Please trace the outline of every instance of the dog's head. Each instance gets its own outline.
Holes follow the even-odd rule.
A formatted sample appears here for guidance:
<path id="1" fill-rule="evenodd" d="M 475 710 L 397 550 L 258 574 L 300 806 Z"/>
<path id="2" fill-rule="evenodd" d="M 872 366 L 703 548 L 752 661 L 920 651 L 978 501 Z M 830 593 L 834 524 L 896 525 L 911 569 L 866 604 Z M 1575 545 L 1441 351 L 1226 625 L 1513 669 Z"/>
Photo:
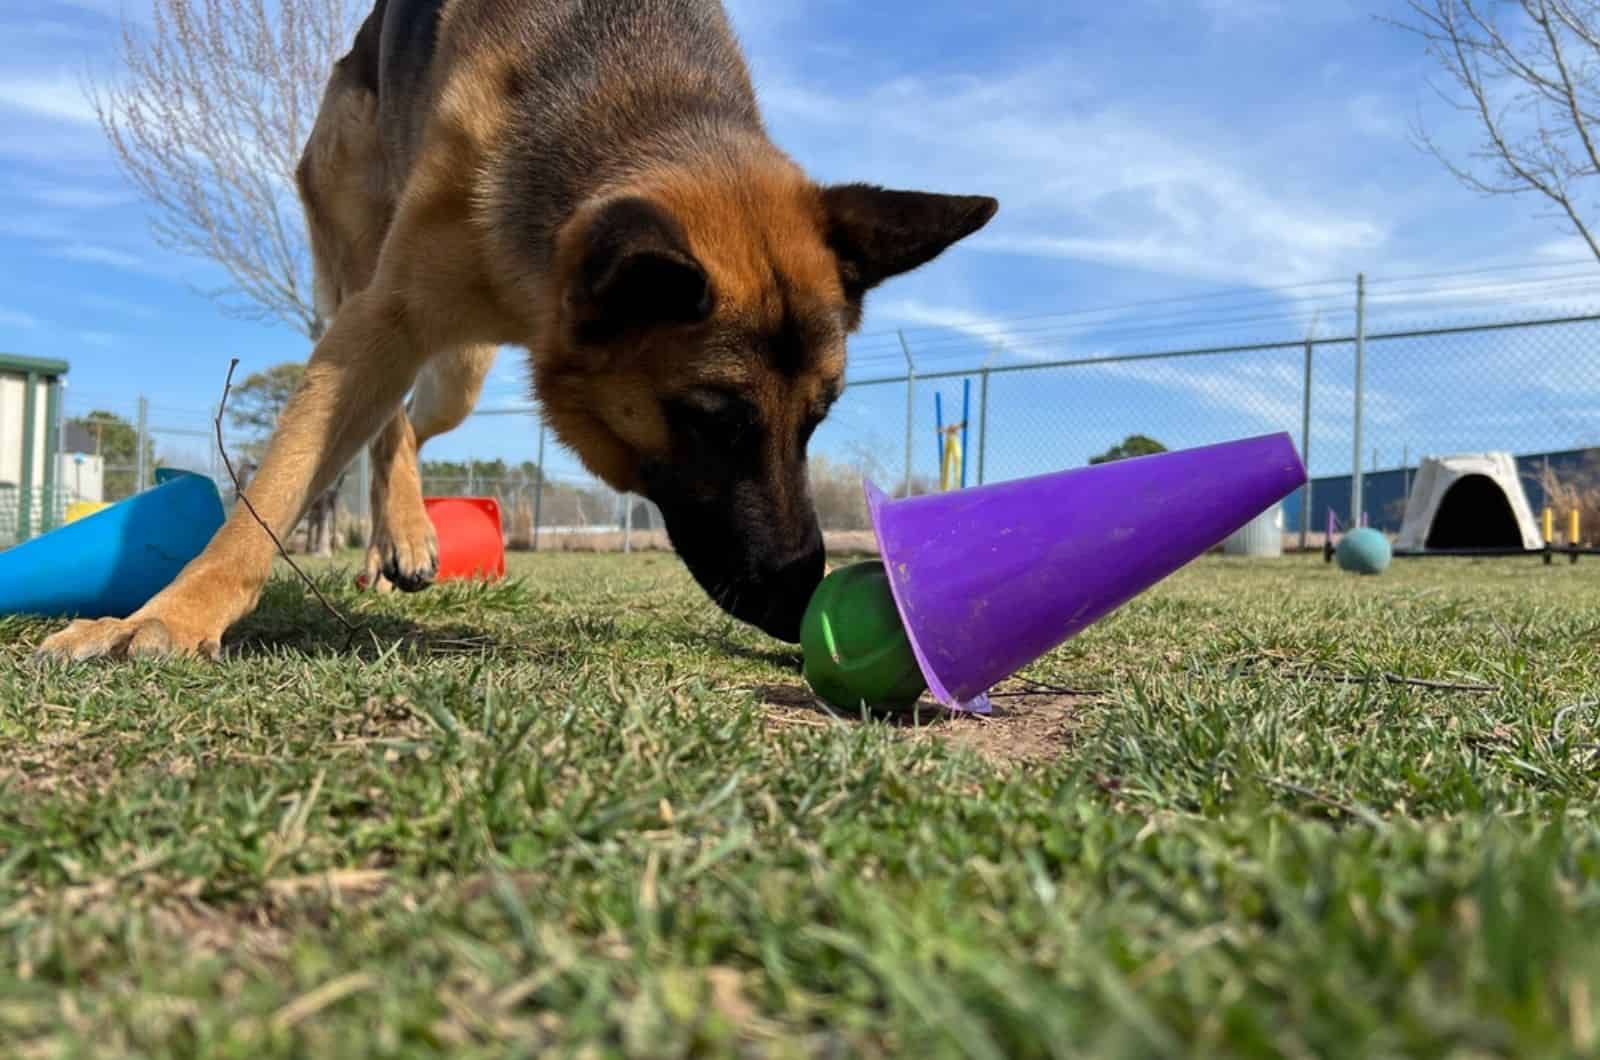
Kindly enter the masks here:
<path id="1" fill-rule="evenodd" d="M 866 292 L 887 279 L 922 265 L 988 222 L 998 207 L 993 199 L 886 190 L 864 185 L 818 187 L 787 165 L 773 164 L 718 180 L 690 174 L 672 175 L 599 198 L 580 209 L 559 236 L 555 273 L 559 291 L 555 342 L 535 361 L 540 402 L 557 434 L 612 488 L 643 493 L 662 510 L 673 545 L 702 587 L 722 609 L 782 640 L 797 642 L 802 614 L 824 573 L 824 549 L 807 479 L 806 446 L 843 388 L 846 335 L 858 327 Z"/>

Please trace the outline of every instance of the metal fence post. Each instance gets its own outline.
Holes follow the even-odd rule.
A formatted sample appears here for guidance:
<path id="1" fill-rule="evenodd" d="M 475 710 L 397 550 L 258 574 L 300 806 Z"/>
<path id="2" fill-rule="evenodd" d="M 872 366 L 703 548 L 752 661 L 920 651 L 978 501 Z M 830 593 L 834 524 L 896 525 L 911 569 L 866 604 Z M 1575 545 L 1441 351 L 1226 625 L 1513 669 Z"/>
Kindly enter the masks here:
<path id="1" fill-rule="evenodd" d="M 990 370 L 986 363 L 981 372 L 980 397 L 980 417 L 978 451 L 977 484 L 981 487 L 985 482 L 987 426 L 988 422 L 988 402 Z"/>
<path id="2" fill-rule="evenodd" d="M 145 488 L 149 471 L 146 454 L 148 435 L 148 400 L 142 393 L 138 398 L 137 411 L 135 469 L 135 481 L 132 493 L 138 493 Z"/>
<path id="3" fill-rule="evenodd" d="M 370 446 L 363 446 L 359 453 L 357 465 L 358 491 L 357 509 L 361 520 L 367 525 L 370 533 L 372 515 L 371 508 L 371 471 Z"/>
<path id="4" fill-rule="evenodd" d="M 59 519 L 64 519 L 64 505 L 62 497 L 63 470 L 62 466 L 63 438 L 62 387 L 65 381 L 58 377 L 47 380 L 45 427 L 47 438 L 44 448 L 45 459 L 41 513 L 42 531 L 52 530 Z"/>
<path id="5" fill-rule="evenodd" d="M 1309 530 L 1313 507 L 1313 479 L 1310 472 L 1310 444 L 1314 341 L 1308 334 L 1305 345 L 1302 426 L 1302 462 L 1306 468 L 1307 478 L 1302 490 L 1299 542 L 1300 551 L 1307 551 Z"/>
<path id="6" fill-rule="evenodd" d="M 17 541 L 25 541 L 33 537 L 33 495 L 36 483 L 34 476 L 37 405 L 37 393 L 41 377 L 34 371 L 30 370 L 23 376 L 25 388 L 22 415 L 20 485 L 18 492 Z"/>
<path id="7" fill-rule="evenodd" d="M 1362 429 L 1363 425 L 1365 338 L 1365 306 L 1366 298 L 1364 274 L 1358 274 L 1357 282 L 1355 366 L 1355 378 L 1353 404 L 1353 452 L 1350 527 L 1360 526 L 1364 500 L 1363 496 Z"/>
<path id="8" fill-rule="evenodd" d="M 897 332 L 907 365 L 907 404 L 905 430 L 905 472 L 902 496 L 909 497 L 912 491 L 913 467 L 913 433 L 914 411 L 915 367 L 913 355 L 902 330 Z"/>
<path id="9" fill-rule="evenodd" d="M 535 486 L 532 537 L 532 551 L 539 552 L 540 536 L 540 527 L 542 515 L 542 502 L 546 477 L 545 464 L 545 446 L 546 426 L 541 416 L 537 458 L 538 477 Z"/>
<path id="10" fill-rule="evenodd" d="M 631 538 L 633 519 L 633 510 L 634 506 L 631 494 L 624 494 L 622 499 L 625 506 L 623 522 L 623 554 L 631 554 Z"/>

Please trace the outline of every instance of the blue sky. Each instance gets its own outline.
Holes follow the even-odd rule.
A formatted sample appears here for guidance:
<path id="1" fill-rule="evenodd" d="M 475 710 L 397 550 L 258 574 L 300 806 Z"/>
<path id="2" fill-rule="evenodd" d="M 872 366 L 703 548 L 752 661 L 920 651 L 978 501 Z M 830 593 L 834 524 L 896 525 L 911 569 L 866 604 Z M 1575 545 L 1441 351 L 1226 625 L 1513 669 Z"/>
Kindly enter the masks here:
<path id="1" fill-rule="evenodd" d="M 972 365 L 987 355 L 1024 360 L 1304 334 L 1314 312 L 1324 335 L 1348 330 L 1355 272 L 1371 274 L 1378 321 L 1452 317 L 1466 301 L 1508 312 L 1557 310 L 1589 299 L 1580 248 L 1538 202 L 1474 196 L 1407 140 L 1407 123 L 1419 105 L 1446 144 L 1465 145 L 1472 129 L 1430 100 L 1420 44 L 1372 17 L 1400 12 L 1399 0 L 1126 0 L 1120 3 L 803 0 L 733 0 L 729 8 L 748 50 L 774 137 L 819 178 L 996 195 L 1003 210 L 991 227 L 929 267 L 876 293 L 853 357 L 856 377 L 889 373 L 900 363 L 894 329 L 904 329 L 932 368 Z M 155 422 L 202 428 L 232 355 L 246 372 L 307 353 L 289 328 L 229 319 L 199 292 L 221 282 L 212 266 L 166 254 L 151 241 L 143 207 L 112 163 L 79 85 L 86 70 L 113 76 L 119 18 L 146 18 L 149 0 L 4 0 L 0 35 L 0 348 L 71 361 L 70 409 L 131 409 L 136 392 L 148 394 Z M 1037 385 L 1019 380 L 993 396 L 1011 430 L 990 457 L 1003 474 L 1081 460 L 1100 437 L 1159 421 L 1182 443 L 1298 424 L 1299 362 L 1297 355 L 1225 367 L 1128 366 Z M 882 388 L 848 401 L 819 444 L 837 455 L 867 448 L 894 467 L 905 391 Z M 478 419 L 434 445 L 431 455 L 531 457 L 536 429 L 524 420 Z M 1472 291 L 1406 277 L 1541 262 L 1543 271 L 1493 275 Z M 525 393 L 516 353 L 504 353 L 483 406 L 516 405 Z M 1191 296 L 1225 288 L 1227 299 L 1126 309 L 1085 318 L 1047 315 Z M 932 467 L 932 392 L 918 403 L 919 466 Z M 1136 424 L 1124 410 L 1156 402 L 1162 409 Z M 1334 444 L 1342 427 L 1333 414 L 1319 429 Z M 1327 393 L 1336 405 L 1347 381 L 1330 378 Z"/>

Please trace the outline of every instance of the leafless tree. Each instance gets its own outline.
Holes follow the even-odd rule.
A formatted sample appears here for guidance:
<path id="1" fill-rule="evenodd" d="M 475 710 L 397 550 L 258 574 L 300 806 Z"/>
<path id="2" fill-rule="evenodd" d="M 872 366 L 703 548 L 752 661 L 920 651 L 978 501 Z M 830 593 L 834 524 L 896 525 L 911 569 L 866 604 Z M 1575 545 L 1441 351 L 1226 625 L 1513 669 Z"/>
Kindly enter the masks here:
<path id="1" fill-rule="evenodd" d="M 293 176 L 334 61 L 350 46 L 358 8 L 357 0 L 153 0 L 150 24 L 124 23 L 121 53 L 123 69 L 116 77 L 88 85 L 88 95 L 122 169 L 153 207 L 153 234 L 158 244 L 181 254 L 209 259 L 224 270 L 232 282 L 208 293 L 232 316 L 282 321 L 315 341 L 325 324 L 314 309 L 307 238 Z"/>
<path id="2" fill-rule="evenodd" d="M 315 308 L 308 239 L 293 176 L 335 60 L 351 45 L 360 0 L 153 0 L 150 25 L 124 22 L 119 75 L 88 87 L 88 96 L 122 170 L 153 207 L 152 228 L 155 242 L 177 253 L 210 260 L 225 271 L 231 283 L 206 292 L 228 315 L 285 323 L 314 343 L 326 325 Z M 331 552 L 340 476 L 324 495 L 314 500 L 306 518 L 312 551 Z"/>
<path id="3" fill-rule="evenodd" d="M 1470 117 L 1477 128 L 1478 142 L 1456 159 L 1418 121 L 1413 130 L 1416 140 L 1465 185 L 1486 195 L 1539 195 L 1550 201 L 1584 240 L 1595 258 L 1600 258 L 1587 182 L 1600 172 L 1600 0 L 1406 0 L 1413 18 L 1387 20 L 1419 36 L 1446 77 L 1431 86 L 1451 108 Z"/>

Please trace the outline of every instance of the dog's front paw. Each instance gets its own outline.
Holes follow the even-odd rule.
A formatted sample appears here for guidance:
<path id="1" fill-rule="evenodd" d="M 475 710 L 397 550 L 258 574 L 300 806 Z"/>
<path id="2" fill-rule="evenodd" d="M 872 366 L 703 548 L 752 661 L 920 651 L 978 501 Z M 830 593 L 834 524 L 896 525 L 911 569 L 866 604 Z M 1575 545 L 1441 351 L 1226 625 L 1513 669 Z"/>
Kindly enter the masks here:
<path id="1" fill-rule="evenodd" d="M 97 658 L 146 658 L 180 656 L 202 656 L 213 659 L 221 658 L 221 630 L 207 629 L 204 624 L 182 623 L 165 617 L 136 617 L 129 619 L 78 620 L 46 639 L 35 653 L 43 658 L 61 661 L 84 661 Z"/>
<path id="2" fill-rule="evenodd" d="M 416 512 L 403 514 L 391 510 L 382 521 L 367 554 L 364 580 L 368 587 L 379 592 L 389 592 L 393 587 L 409 593 L 424 590 L 434 582 L 438 569 L 438 550 L 436 532 L 425 511 L 419 507 Z"/>

